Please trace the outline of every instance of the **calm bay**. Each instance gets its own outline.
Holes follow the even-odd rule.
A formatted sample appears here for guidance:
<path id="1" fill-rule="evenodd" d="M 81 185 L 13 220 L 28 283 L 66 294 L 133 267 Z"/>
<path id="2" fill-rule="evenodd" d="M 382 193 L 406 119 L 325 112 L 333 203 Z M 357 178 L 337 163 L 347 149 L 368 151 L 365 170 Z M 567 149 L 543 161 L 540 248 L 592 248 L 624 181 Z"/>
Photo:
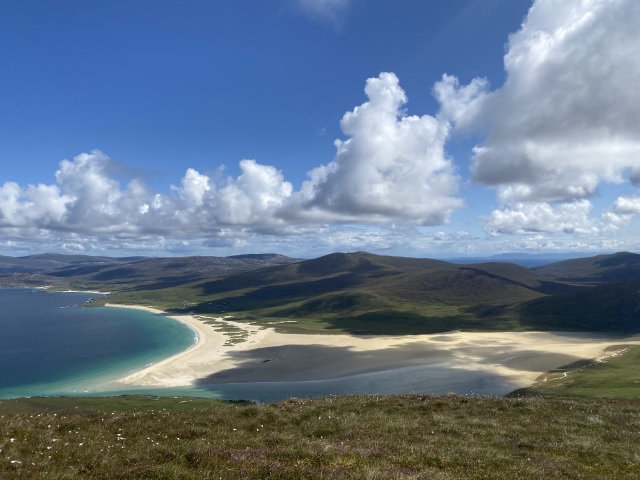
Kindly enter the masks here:
<path id="1" fill-rule="evenodd" d="M 85 307 L 85 303 L 97 294 L 74 292 L 49 292 L 31 289 L 0 289 L 0 398 L 46 395 L 71 395 L 99 393 L 110 382 L 127 373 L 163 359 L 189 348 L 195 341 L 194 332 L 186 326 L 166 317 L 142 311 L 104 307 Z"/>

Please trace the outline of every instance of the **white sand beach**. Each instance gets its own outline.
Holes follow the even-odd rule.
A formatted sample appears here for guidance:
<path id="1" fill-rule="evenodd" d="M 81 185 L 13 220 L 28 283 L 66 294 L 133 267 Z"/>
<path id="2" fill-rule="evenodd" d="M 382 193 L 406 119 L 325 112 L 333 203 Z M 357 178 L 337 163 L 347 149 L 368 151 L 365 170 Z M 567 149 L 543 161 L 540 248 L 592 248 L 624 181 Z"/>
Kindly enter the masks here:
<path id="1" fill-rule="evenodd" d="M 230 345 L 227 335 L 215 330 L 221 327 L 205 323 L 192 315 L 171 315 L 150 307 L 106 304 L 113 307 L 141 309 L 154 313 L 168 316 L 189 326 L 197 333 L 198 341 L 188 350 L 119 379 L 119 384 L 135 387 L 171 387 L 225 383 L 306 381 L 332 379 L 412 367 L 443 367 L 469 375 L 475 372 L 501 377 L 517 388 L 528 386 L 542 373 L 580 359 L 604 359 L 615 352 L 604 352 L 607 347 L 624 344 L 640 344 L 638 337 L 628 338 L 583 333 L 533 332 L 453 332 L 429 335 L 391 336 L 357 336 L 341 334 L 323 335 L 278 333 L 273 329 L 220 318 L 219 322 L 244 330 L 247 340 Z"/>

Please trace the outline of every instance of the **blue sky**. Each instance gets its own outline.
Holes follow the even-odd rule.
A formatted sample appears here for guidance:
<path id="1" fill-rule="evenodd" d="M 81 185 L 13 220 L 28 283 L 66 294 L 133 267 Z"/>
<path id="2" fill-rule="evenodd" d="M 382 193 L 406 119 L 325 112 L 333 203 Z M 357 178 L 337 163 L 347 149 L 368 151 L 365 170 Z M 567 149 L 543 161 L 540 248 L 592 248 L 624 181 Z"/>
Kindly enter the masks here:
<path id="1" fill-rule="evenodd" d="M 515 252 L 529 253 L 640 250 L 640 115 L 639 4 L 633 0 L 455 0 L 446 2 L 362 0 L 109 1 L 86 0 L 11 2 L 0 3 L 0 255 L 58 252 L 110 255 L 228 255 L 269 251 L 308 258 L 330 252 L 361 250 L 407 256 L 457 256 Z"/>

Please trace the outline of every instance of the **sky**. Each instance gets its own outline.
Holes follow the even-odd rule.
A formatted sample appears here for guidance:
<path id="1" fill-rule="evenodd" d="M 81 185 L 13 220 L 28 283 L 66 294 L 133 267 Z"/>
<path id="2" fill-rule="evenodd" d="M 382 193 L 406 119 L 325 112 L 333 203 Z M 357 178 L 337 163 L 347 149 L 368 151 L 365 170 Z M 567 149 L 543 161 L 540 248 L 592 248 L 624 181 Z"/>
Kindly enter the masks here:
<path id="1" fill-rule="evenodd" d="M 640 3 L 636 0 L 400 0 L 110 0 L 9 0 L 0 2 L 0 255 L 21 256 L 47 252 L 118 256 L 230 255 L 273 252 L 300 258 L 360 250 L 389 255 L 438 258 L 515 253 L 640 252 Z"/>

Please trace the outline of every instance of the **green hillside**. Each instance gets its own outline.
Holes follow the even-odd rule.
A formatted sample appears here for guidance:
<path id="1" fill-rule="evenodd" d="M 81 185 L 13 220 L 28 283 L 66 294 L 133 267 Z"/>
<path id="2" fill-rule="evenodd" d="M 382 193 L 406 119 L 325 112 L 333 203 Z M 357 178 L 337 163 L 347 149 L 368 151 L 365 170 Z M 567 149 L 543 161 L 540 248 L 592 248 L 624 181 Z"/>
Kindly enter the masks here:
<path id="1" fill-rule="evenodd" d="M 465 265 L 430 259 L 374 255 L 366 252 L 332 254 L 302 261 L 275 254 L 240 255 L 231 257 L 125 258 L 94 257 L 79 255 L 42 255 L 26 257 L 0 257 L 0 286 L 52 286 L 60 289 L 99 290 L 112 292 L 109 302 L 150 305 L 176 312 L 191 312 L 212 317 L 232 315 L 236 320 L 255 322 L 288 330 L 325 333 L 330 331 L 363 334 L 409 334 L 442 332 L 456 329 L 475 330 L 566 330 L 631 332 L 640 330 L 640 301 L 637 293 L 640 280 L 640 254 L 625 253 L 567 260 L 531 269 L 507 262 L 489 262 Z"/>
<path id="2" fill-rule="evenodd" d="M 512 392 L 509 396 L 528 396 L 532 395 L 586 397 L 621 397 L 636 398 L 640 397 L 640 346 L 623 344 L 612 346 L 606 350 L 606 360 L 589 359 L 580 361 L 554 369 L 540 376 L 532 386 Z"/>
<path id="3" fill-rule="evenodd" d="M 0 478 L 185 478 L 320 478 L 331 479 L 358 478 L 386 479 L 433 478 L 639 478 L 640 406 L 638 399 L 640 347 L 624 344 L 626 336 L 621 336 L 621 344 L 607 361 L 584 360 L 546 373 L 532 387 L 512 393 L 509 398 L 416 395 L 331 397 L 258 405 L 182 397 L 35 398 L 0 401 Z M 307 261 L 270 257 L 113 260 L 78 258 L 51 271 L 49 258 L 41 271 L 34 263 L 5 261 L 5 268 L 34 279 L 60 278 L 75 286 L 99 285 L 100 274 L 115 291 L 104 301 L 151 305 L 176 312 L 192 312 L 211 317 L 231 315 L 237 320 L 267 325 L 290 331 L 389 334 L 433 333 L 456 329 L 479 330 L 532 330 L 632 332 L 640 331 L 640 280 L 634 254 L 620 254 L 556 263 L 534 270 L 503 262 L 458 265 L 436 260 L 381 256 L 360 252 L 338 253 Z"/>
<path id="4" fill-rule="evenodd" d="M 382 256 L 362 252 L 336 253 L 315 259 L 239 273 L 207 280 L 189 282 L 170 288 L 138 288 L 112 295 L 110 302 L 153 304 L 178 312 L 188 312 L 212 316 L 233 316 L 235 320 L 245 320 L 293 331 L 335 331 L 362 334 L 408 334 L 441 332 L 456 329 L 479 330 L 529 330 L 539 328 L 524 305 L 542 298 L 575 292 L 581 288 L 544 277 L 533 271 L 514 264 L 495 262 L 472 265 L 459 265 L 437 260 Z"/>
<path id="5" fill-rule="evenodd" d="M 341 332 L 360 334 L 410 334 L 443 332 L 457 329 L 472 330 L 535 330 L 632 332 L 640 330 L 640 303 L 637 282 L 619 280 L 634 277 L 640 269 L 635 267 L 638 254 L 620 254 L 560 262 L 542 268 L 530 269 L 506 262 L 492 262 L 468 265 L 454 264 L 438 260 L 380 256 L 364 252 L 330 254 L 319 258 L 192 282 L 169 288 L 137 288 L 109 297 L 113 302 L 152 304 L 178 312 L 189 312 L 216 317 L 230 315 L 236 320 L 250 321 L 288 331 Z M 578 282 L 575 273 L 579 268 L 584 282 Z"/>

